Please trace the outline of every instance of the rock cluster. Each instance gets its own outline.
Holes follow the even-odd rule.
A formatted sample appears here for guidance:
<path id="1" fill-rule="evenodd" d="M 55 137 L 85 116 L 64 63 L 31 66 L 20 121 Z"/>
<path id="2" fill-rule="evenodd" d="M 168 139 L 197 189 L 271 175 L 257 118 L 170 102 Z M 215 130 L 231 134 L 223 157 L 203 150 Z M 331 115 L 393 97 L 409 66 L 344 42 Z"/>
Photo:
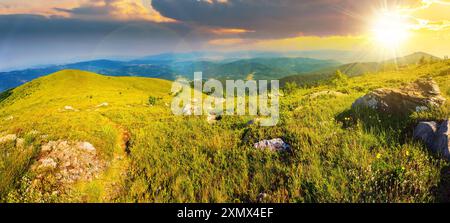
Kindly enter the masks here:
<path id="1" fill-rule="evenodd" d="M 87 142 L 72 142 L 60 140 L 58 141 L 51 141 L 43 145 L 38 159 L 31 168 L 37 175 L 36 179 L 40 180 L 50 175 L 54 176 L 59 183 L 64 184 L 74 183 L 79 180 L 91 180 L 98 176 L 98 174 L 104 170 L 106 166 L 104 162 L 98 157 L 95 147 L 91 144 Z"/>
<path id="2" fill-rule="evenodd" d="M 352 105 L 353 108 L 362 107 L 367 107 L 383 112 L 402 115 L 417 111 L 427 110 L 433 107 L 437 107 L 441 106 L 445 103 L 445 99 L 441 94 L 438 85 L 431 79 L 420 79 L 406 86 L 397 89 L 385 88 L 377 89 L 358 99 Z"/>

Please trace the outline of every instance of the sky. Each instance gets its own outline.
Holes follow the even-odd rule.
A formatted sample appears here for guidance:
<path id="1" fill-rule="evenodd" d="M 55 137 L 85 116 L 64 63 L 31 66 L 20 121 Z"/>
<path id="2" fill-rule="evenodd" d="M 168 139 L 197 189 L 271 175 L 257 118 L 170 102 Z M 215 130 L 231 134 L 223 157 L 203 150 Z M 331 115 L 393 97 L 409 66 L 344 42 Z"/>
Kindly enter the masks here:
<path id="1" fill-rule="evenodd" d="M 38 65 L 52 64 L 101 58 L 125 59 L 167 52 L 214 51 L 239 51 L 254 50 L 267 51 L 340 50 L 362 52 L 360 60 L 375 56 L 381 59 L 421 51 L 427 52 L 441 57 L 450 54 L 450 0 L 257 0 L 33 0 L 0 0 L 0 70 L 15 69 Z"/>

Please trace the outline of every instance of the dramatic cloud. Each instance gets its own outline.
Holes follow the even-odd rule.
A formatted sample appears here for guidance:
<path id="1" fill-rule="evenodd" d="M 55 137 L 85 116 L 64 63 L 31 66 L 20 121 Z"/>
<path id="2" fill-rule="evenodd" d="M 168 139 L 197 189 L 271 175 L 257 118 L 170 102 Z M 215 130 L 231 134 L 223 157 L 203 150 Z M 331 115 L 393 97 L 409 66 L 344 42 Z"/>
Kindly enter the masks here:
<path id="1" fill-rule="evenodd" d="M 70 17 L 74 18 L 93 19 L 109 19 L 134 20 L 138 19 L 149 20 L 157 22 L 164 22 L 175 21 L 162 16 L 156 11 L 151 7 L 151 1 L 148 0 L 149 5 L 143 5 L 144 1 L 134 0 L 91 0 L 77 7 L 69 9 L 63 8 L 55 8 L 55 10 L 62 12 L 68 13 Z"/>
<path id="2" fill-rule="evenodd" d="M 404 0 L 405 1 L 395 0 L 378 0 L 362 0 L 358 1 L 348 0 L 284 0 L 280 1 L 266 0 L 229 0 L 225 1 L 209 0 L 153 0 L 152 3 L 153 8 L 159 11 L 163 16 L 186 22 L 191 22 L 198 25 L 213 26 L 228 28 L 235 28 L 256 31 L 245 35 L 250 37 L 267 38 L 274 38 L 304 35 L 324 36 L 331 35 L 340 35 L 357 34 L 364 31 L 364 23 L 373 12 L 374 9 L 385 7 L 391 7 L 411 5 L 415 6 L 420 5 L 420 1 Z"/>
<path id="3" fill-rule="evenodd" d="M 370 33 L 376 13 L 383 9 L 398 10 L 406 16 L 411 23 L 410 49 L 421 50 L 442 55 L 448 51 L 450 32 L 450 0 L 276 0 L 82 0 L 0 0 L 0 66 L 0 70 L 5 68 L 35 64 L 55 63 L 102 57 L 109 58 L 116 56 L 138 56 L 173 51 L 228 50 L 300 50 L 329 49 L 352 50 L 359 47 L 366 49 L 364 43 Z M 425 48 L 424 41 L 429 43 Z"/>
<path id="4" fill-rule="evenodd" d="M 151 5 L 151 0 L 41 0 L 37 1 L 21 0 L 1 0 L 0 5 L 0 14 L 33 14 L 51 16 L 57 15 L 67 17 L 89 19 L 104 19 L 108 20 L 115 19 L 127 20 L 132 19 L 142 19 L 157 22 L 164 22 L 173 21 L 171 19 L 161 16 L 158 11 L 154 10 Z"/>
<path id="5" fill-rule="evenodd" d="M 100 57 L 127 56 L 140 56 L 171 51 L 191 51 L 199 49 L 210 39 L 211 34 L 182 23 L 161 23 L 139 20 L 130 21 L 112 20 L 89 20 L 59 17 L 48 17 L 37 15 L 0 15 L 0 62 L 0 70 L 9 67 L 14 67 L 29 64 L 36 64 L 57 63 L 69 60 L 84 59 L 90 59 Z"/>

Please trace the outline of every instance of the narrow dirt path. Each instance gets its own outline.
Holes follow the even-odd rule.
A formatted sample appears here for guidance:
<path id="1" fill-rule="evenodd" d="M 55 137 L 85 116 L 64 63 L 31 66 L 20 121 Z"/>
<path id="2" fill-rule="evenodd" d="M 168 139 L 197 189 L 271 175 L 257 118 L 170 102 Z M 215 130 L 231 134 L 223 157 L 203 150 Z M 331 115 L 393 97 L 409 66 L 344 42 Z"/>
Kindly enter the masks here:
<path id="1" fill-rule="evenodd" d="M 112 158 L 109 162 L 108 168 L 96 179 L 89 182 L 81 182 L 76 186 L 76 190 L 82 194 L 82 202 L 125 202 L 120 200 L 120 195 L 126 191 L 124 187 L 127 172 L 129 165 L 129 160 L 128 156 L 130 152 L 129 147 L 130 146 L 131 134 L 126 128 L 119 124 L 114 122 L 109 118 L 104 115 L 101 115 L 106 119 L 114 126 L 118 133 L 115 144 Z"/>

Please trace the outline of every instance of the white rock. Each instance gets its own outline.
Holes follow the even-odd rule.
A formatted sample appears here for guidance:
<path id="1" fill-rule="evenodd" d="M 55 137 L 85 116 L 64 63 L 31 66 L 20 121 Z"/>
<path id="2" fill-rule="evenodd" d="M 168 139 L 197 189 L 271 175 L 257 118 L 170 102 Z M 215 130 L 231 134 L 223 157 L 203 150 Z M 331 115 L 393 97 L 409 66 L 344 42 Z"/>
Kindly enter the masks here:
<path id="1" fill-rule="evenodd" d="M 71 106 L 65 106 L 64 109 L 70 111 L 74 111 L 75 109 Z"/>
<path id="2" fill-rule="evenodd" d="M 54 147 L 55 146 L 55 142 L 53 141 L 48 143 L 43 145 L 42 144 L 41 151 L 43 152 L 47 152 L 51 151 Z"/>
<path id="3" fill-rule="evenodd" d="M 417 106 L 416 108 L 416 112 L 420 112 L 429 110 L 429 108 L 425 106 Z"/>
<path id="4" fill-rule="evenodd" d="M 108 102 L 104 102 L 100 104 L 95 107 L 105 107 L 109 106 L 109 103 Z"/>
<path id="5" fill-rule="evenodd" d="M 256 149 L 260 149 L 262 150 L 267 149 L 271 151 L 278 151 L 276 152 L 289 151 L 290 149 L 290 145 L 286 143 L 280 138 L 274 138 L 276 139 L 267 140 L 263 140 L 259 142 L 254 144 L 254 146 Z"/>
<path id="6" fill-rule="evenodd" d="M 95 148 L 91 143 L 87 142 L 81 142 L 79 146 L 81 146 L 79 147 L 88 151 L 95 152 L 96 150 Z"/>
<path id="7" fill-rule="evenodd" d="M 25 142 L 26 141 L 22 138 L 17 138 L 16 143 L 16 147 L 20 148 L 24 146 Z"/>
<path id="8" fill-rule="evenodd" d="M 17 137 L 15 134 L 8 134 L 8 135 L 1 137 L 0 138 L 0 143 L 12 141 L 14 141 L 18 138 Z"/>
<path id="9" fill-rule="evenodd" d="M 52 158 L 45 158 L 47 159 L 43 159 L 42 158 L 40 167 L 45 168 L 56 168 L 57 164 Z"/>

